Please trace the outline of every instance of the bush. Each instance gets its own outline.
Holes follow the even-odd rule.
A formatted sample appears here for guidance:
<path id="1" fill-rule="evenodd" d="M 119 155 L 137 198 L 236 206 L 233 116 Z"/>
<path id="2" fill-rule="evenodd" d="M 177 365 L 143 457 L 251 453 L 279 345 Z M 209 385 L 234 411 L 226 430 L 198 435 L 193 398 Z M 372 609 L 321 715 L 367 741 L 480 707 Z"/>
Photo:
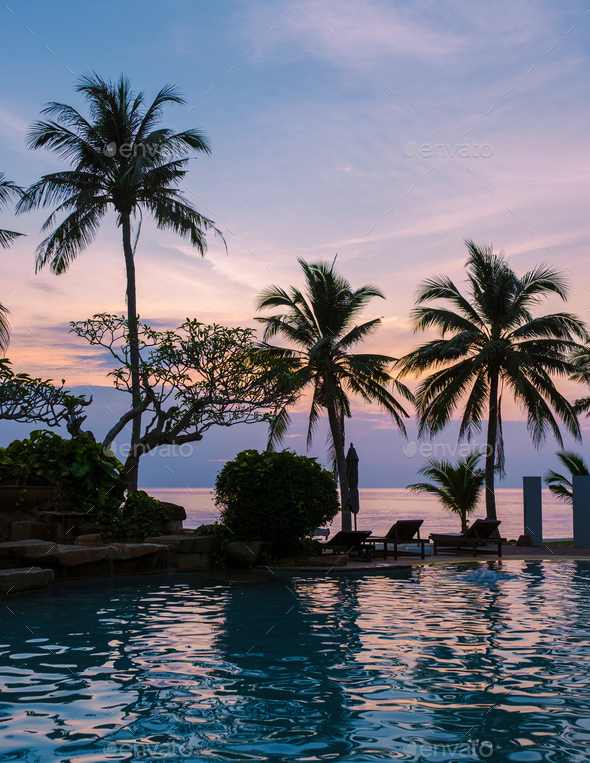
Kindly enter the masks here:
<path id="1" fill-rule="evenodd" d="M 0 485 L 54 486 L 56 490 L 56 500 L 60 498 L 61 489 L 70 494 L 76 510 L 85 511 L 107 507 L 117 508 L 123 496 L 119 481 L 123 466 L 115 457 L 106 455 L 102 446 L 84 435 L 66 439 L 52 432 L 41 430 L 34 430 L 27 439 L 14 441 L 5 448 L 0 448 Z"/>
<path id="2" fill-rule="evenodd" d="M 283 556 L 295 552 L 299 541 L 312 533 L 318 527 L 332 520 L 340 510 L 336 482 L 332 474 L 321 467 L 315 459 L 297 455 L 289 451 L 260 453 L 255 450 L 245 450 L 238 454 L 234 460 L 227 462 L 218 475 L 216 482 L 216 504 L 221 510 L 222 521 L 232 532 L 231 540 L 261 540 L 267 543 L 266 549 L 273 556 Z"/>
<path id="3" fill-rule="evenodd" d="M 163 525 L 170 517 L 169 509 L 160 501 L 141 490 L 129 492 L 124 502 L 118 507 L 111 507 L 93 512 L 89 515 L 99 528 L 102 536 L 106 538 L 111 538 L 115 537 L 120 539 L 143 538 L 152 535 L 159 535 Z"/>

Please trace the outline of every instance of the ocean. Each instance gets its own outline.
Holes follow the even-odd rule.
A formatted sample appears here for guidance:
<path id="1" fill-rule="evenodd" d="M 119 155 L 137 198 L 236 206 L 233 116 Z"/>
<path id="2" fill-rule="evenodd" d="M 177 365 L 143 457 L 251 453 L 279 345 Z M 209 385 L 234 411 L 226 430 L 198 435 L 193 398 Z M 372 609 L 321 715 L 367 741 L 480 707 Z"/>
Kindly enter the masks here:
<path id="1" fill-rule="evenodd" d="M 422 538 L 433 532 L 460 532 L 460 522 L 459 517 L 445 513 L 434 497 L 411 494 L 405 489 L 377 489 L 365 488 L 360 490 L 360 511 L 357 517 L 358 530 L 372 530 L 375 535 L 384 534 L 397 519 L 423 519 L 424 523 L 421 529 Z M 146 488 L 147 492 L 160 499 L 184 506 L 188 517 L 183 526 L 194 529 L 202 524 L 212 523 L 219 518 L 219 511 L 214 504 L 214 488 Z M 496 489 L 497 510 L 502 536 L 508 539 L 515 539 L 523 533 L 523 512 L 522 489 Z M 558 502 L 547 490 L 543 490 L 543 534 L 545 540 L 572 538 L 573 533 L 571 507 Z M 479 509 L 472 518 L 485 517 L 485 507 L 482 501 Z M 339 529 L 341 517 L 336 517 L 332 524 L 333 533 Z"/>

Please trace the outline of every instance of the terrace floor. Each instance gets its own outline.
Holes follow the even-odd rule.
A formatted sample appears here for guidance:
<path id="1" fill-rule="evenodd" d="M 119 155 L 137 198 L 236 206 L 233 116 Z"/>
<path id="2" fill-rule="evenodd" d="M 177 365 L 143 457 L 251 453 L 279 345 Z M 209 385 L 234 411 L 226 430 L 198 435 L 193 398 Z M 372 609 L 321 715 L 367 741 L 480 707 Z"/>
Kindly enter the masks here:
<path id="1" fill-rule="evenodd" d="M 340 572 L 366 570 L 385 570 L 402 567 L 454 563 L 497 561 L 498 557 L 494 549 L 487 550 L 483 547 L 478 553 L 477 557 L 473 557 L 471 552 L 456 553 L 442 552 L 435 556 L 431 555 L 422 560 L 419 555 L 403 556 L 394 561 L 392 554 L 387 560 L 377 558 L 371 561 L 350 558 L 347 566 L 307 566 L 272 567 L 271 570 L 308 571 Z M 555 546 L 529 547 L 525 548 L 507 545 L 503 547 L 501 560 L 529 560 L 566 561 L 590 559 L 590 547 Z M 323 559 L 329 558 L 329 555 L 324 555 Z"/>

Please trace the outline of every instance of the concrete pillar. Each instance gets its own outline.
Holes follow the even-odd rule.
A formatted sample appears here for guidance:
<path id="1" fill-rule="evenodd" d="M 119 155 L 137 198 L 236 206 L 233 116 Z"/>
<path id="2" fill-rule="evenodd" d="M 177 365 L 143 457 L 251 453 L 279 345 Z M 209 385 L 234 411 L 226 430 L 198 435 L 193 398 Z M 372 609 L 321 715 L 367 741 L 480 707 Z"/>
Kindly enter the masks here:
<path id="1" fill-rule="evenodd" d="M 574 476 L 572 481 L 573 485 L 573 525 L 574 547 L 590 547 L 590 476 Z"/>
<path id="2" fill-rule="evenodd" d="M 542 482 L 541 477 L 523 477 L 524 530 L 524 534 L 531 536 L 532 540 L 534 546 L 543 546 L 542 515 Z"/>

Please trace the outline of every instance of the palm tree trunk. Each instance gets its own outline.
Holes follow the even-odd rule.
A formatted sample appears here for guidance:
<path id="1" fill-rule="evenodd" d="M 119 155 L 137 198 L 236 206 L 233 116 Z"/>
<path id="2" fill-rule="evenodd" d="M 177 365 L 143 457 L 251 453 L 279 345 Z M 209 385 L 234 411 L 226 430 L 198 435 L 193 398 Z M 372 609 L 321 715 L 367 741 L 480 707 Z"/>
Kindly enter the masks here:
<path id="1" fill-rule="evenodd" d="M 488 520 L 497 520 L 494 483 L 498 413 L 497 409 L 498 403 L 498 395 L 499 373 L 497 369 L 490 369 L 489 379 L 490 383 L 489 402 L 488 428 L 487 433 L 487 446 L 485 470 L 486 479 L 485 483 L 486 499 L 486 516 Z"/>
<path id="2" fill-rule="evenodd" d="M 127 298 L 129 329 L 129 340 L 131 371 L 132 407 L 138 405 L 141 398 L 141 393 L 139 369 L 140 355 L 139 356 L 135 268 L 133 250 L 131 242 L 131 229 L 130 214 L 126 213 L 121 216 L 127 283 Z M 125 487 L 129 490 L 137 490 L 138 480 L 139 453 L 136 453 L 137 444 L 141 436 L 141 415 L 137 415 L 132 422 L 131 454 L 137 457 L 131 459 L 131 466 L 124 478 Z"/>
<path id="3" fill-rule="evenodd" d="M 341 503 L 342 530 L 347 531 L 352 531 L 352 524 L 351 513 L 348 507 L 349 488 L 346 471 L 346 461 L 344 443 L 341 432 L 335 407 L 333 401 L 329 401 L 327 407 L 329 423 L 335 451 L 340 485 Z"/>
<path id="4" fill-rule="evenodd" d="M 460 514 L 461 524 L 461 532 L 463 533 L 467 531 L 468 527 L 467 522 L 467 518 L 466 513 L 462 511 Z"/>

